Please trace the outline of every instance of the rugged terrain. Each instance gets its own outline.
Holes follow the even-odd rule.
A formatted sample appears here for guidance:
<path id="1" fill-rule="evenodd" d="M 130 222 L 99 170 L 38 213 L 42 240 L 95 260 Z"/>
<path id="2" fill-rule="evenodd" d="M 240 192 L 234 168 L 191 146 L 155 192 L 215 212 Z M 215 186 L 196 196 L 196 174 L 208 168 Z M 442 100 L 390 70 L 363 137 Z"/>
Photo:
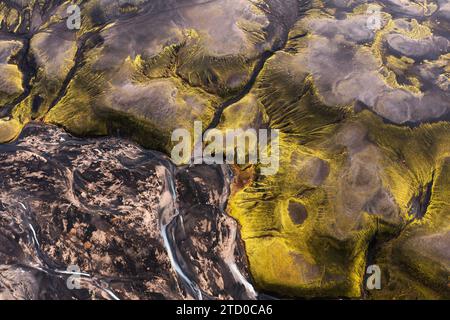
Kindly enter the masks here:
<path id="1" fill-rule="evenodd" d="M 279 297 L 420 298 L 430 299 L 449 298 L 450 250 L 450 130 L 450 2 L 446 0 L 312 0 L 257 0 L 27 1 L 8 0 L 0 2 L 0 130 L 1 152 L 0 171 L 1 217 L 0 284 L 6 297 L 71 297 L 58 270 L 74 263 L 91 276 L 79 298 L 107 296 L 109 291 L 121 298 L 185 298 L 189 297 L 252 298 L 263 292 Z M 172 146 L 170 135 L 175 128 L 191 129 L 196 119 L 210 128 L 272 128 L 281 130 L 281 169 L 275 176 L 261 176 L 259 166 L 175 168 L 166 157 Z M 366 266 L 377 263 L 382 271 L 382 290 L 369 291 L 364 288 Z M 81 6 L 81 30 L 68 30 L 66 7 L 73 2 Z M 80 138 L 74 138 L 51 125 L 55 125 Z M 99 280 L 109 283 L 105 291 Z M 176 187 L 165 196 L 172 182 Z M 144 156 L 146 163 L 134 162 Z"/>

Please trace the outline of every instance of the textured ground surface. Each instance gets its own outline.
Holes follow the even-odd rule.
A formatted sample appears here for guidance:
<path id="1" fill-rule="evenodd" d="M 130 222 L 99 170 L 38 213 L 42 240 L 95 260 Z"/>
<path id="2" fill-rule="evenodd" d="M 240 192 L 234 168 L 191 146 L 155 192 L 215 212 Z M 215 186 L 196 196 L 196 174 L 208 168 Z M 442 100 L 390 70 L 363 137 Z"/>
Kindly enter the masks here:
<path id="1" fill-rule="evenodd" d="M 245 271 L 245 254 L 237 232 L 237 223 L 222 212 L 229 188 L 228 174 L 223 167 L 198 167 L 176 170 L 164 155 L 144 150 L 129 142 L 113 138 L 89 140 L 75 139 L 57 128 L 31 125 L 26 127 L 16 144 L 0 146 L 1 170 L 0 215 L 0 297 L 20 299 L 118 298 L 123 299 L 175 299 L 207 297 L 224 298 L 254 298 L 254 291 L 239 270 Z M 71 274 L 64 273 L 76 265 L 83 274 L 79 290 L 68 290 L 66 283 Z"/>
<path id="2" fill-rule="evenodd" d="M 163 178 L 151 178 L 151 170 L 136 178 L 136 184 L 125 189 L 116 182 L 125 178 L 112 175 L 113 166 L 98 167 L 96 172 L 108 178 L 105 184 L 82 185 L 90 191 L 73 197 L 53 191 L 68 182 L 64 172 L 83 165 L 73 162 L 74 153 L 52 137 L 66 134 L 50 129 L 26 134 L 19 143 L 30 144 L 34 135 L 52 142 L 35 148 L 56 158 L 61 167 L 50 167 L 44 176 L 39 161 L 6 144 L 2 148 L 0 191 L 5 198 L 2 219 L 15 219 L 20 226 L 32 212 L 43 254 L 60 268 L 76 260 L 99 279 L 143 275 L 138 285 L 110 284 L 120 298 L 198 297 L 198 293 L 224 298 L 253 296 L 251 285 L 235 274 L 230 252 L 236 252 L 243 274 L 247 260 L 252 282 L 258 291 L 280 296 L 309 297 L 394 298 L 449 298 L 450 250 L 450 115 L 450 4 L 449 0 L 381 1 L 357 0 L 175 0 L 123 1 L 101 0 L 77 1 L 82 10 L 81 30 L 73 31 L 66 28 L 66 1 L 1 1 L 0 7 L 0 142 L 12 142 L 30 121 L 53 123 L 78 136 L 122 136 L 144 147 L 168 154 L 171 148 L 170 133 L 179 126 L 191 130 L 194 119 L 216 128 L 275 128 L 281 130 L 281 169 L 275 176 L 261 176 L 259 166 L 235 167 L 233 182 L 227 168 L 211 168 L 191 173 L 182 170 L 170 181 L 184 181 L 177 189 L 185 196 L 169 202 L 192 208 L 196 219 L 212 219 L 211 225 L 174 222 L 166 231 L 173 235 L 172 242 L 187 247 L 176 255 L 184 272 L 177 274 L 176 264 L 170 263 L 157 212 L 174 215 L 174 207 L 164 205 L 159 194 Z M 9 222 L 4 222 L 0 235 L 6 239 L 0 252 L 2 268 L 0 283 L 9 288 L 20 268 L 43 267 L 27 230 L 11 232 Z M 99 237 L 92 239 L 92 221 L 86 221 L 86 204 L 102 207 L 97 216 L 110 215 L 111 237 L 118 237 L 117 248 L 103 248 Z M 382 290 L 366 291 L 364 285 L 366 266 L 377 263 L 382 271 Z M 19 297 L 37 293 L 32 284 L 45 275 L 33 269 L 21 278 L 23 292 L 4 293 Z M 117 163 L 117 155 L 104 150 L 98 154 L 89 148 L 87 158 L 75 156 L 93 166 L 96 158 Z M 88 141 L 88 145 L 99 143 L 114 150 L 138 147 L 116 140 Z M 238 240 L 234 249 L 236 226 L 223 210 L 239 221 L 246 254 Z M 65 297 L 64 281 L 47 290 L 50 297 Z M 108 250 L 122 260 L 120 267 L 102 258 Z M 19 205 L 17 199 L 34 193 L 38 200 Z M 129 197 L 134 209 L 118 203 L 115 196 Z M 141 242 L 153 239 L 152 252 L 142 252 Z M 105 291 L 95 291 L 92 285 L 83 297 L 105 295 Z M 67 229 L 67 216 L 72 211 L 75 228 Z M 371 27 L 376 10 L 380 12 L 378 28 Z M 230 240 L 213 231 L 224 229 Z M 218 246 L 218 252 L 210 253 L 211 242 Z M 50 199 L 59 199 L 53 212 Z M 80 243 L 73 245 L 71 237 L 80 237 Z M 230 195 L 223 185 L 231 184 Z M 151 179 L 148 186 L 137 185 Z M 5 156 L 13 151 L 17 157 Z M 126 239 L 127 230 L 134 235 Z"/>

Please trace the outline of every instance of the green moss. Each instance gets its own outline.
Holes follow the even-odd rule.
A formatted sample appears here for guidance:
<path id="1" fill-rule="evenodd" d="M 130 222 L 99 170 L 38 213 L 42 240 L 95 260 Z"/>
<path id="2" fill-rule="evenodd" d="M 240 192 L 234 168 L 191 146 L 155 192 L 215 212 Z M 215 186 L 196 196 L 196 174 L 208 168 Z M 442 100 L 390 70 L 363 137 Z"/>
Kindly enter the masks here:
<path id="1" fill-rule="evenodd" d="M 105 80 L 102 73 L 90 72 L 88 68 L 84 68 L 73 78 L 68 87 L 67 93 L 45 116 L 44 121 L 62 126 L 69 131 L 77 135 L 103 135 L 107 134 L 107 128 L 105 122 L 97 116 L 95 109 L 98 105 L 96 98 L 102 93 L 102 88 L 105 84 Z"/>
<path id="2" fill-rule="evenodd" d="M 218 95 L 224 98 L 232 96 L 238 93 L 246 84 L 249 80 L 254 64 L 256 60 L 250 61 L 243 57 L 239 56 L 231 56 L 215 57 L 205 53 L 200 43 L 194 43 L 187 46 L 182 46 L 178 51 L 176 67 L 176 74 L 193 87 L 200 87 L 210 93 Z"/>
<path id="3" fill-rule="evenodd" d="M 14 119 L 0 119 L 0 143 L 4 143 L 9 142 L 13 140 L 18 136 L 22 129 L 22 126 L 20 122 Z"/>
<path id="4" fill-rule="evenodd" d="M 442 267 L 442 261 L 436 265 L 436 258 L 411 251 L 415 246 L 408 244 L 408 235 L 416 234 L 415 226 L 427 224 L 434 227 L 421 230 L 423 235 L 431 235 L 439 225 L 440 234 L 449 227 L 447 200 L 437 200 L 437 195 L 449 186 L 449 182 L 440 182 L 439 177 L 434 183 L 430 205 L 423 220 L 409 224 L 411 199 L 418 196 L 439 172 L 440 162 L 450 154 L 448 128 L 448 123 L 428 124 L 413 128 L 388 124 L 368 110 L 357 114 L 348 109 L 329 108 L 323 105 L 309 77 L 285 63 L 279 63 L 287 59 L 282 53 L 269 61 L 254 92 L 269 120 L 269 126 L 282 130 L 280 145 L 281 156 L 279 172 L 273 176 L 265 177 L 257 175 L 252 183 L 234 194 L 229 201 L 229 211 L 242 224 L 242 235 L 246 245 L 251 272 L 260 290 L 291 296 L 313 297 L 318 296 L 331 296 L 362 297 L 367 257 L 381 266 L 383 275 L 394 279 L 380 292 L 366 293 L 369 298 L 405 298 L 408 286 L 416 288 L 419 292 L 408 296 L 435 298 L 446 297 L 446 285 L 443 281 L 446 269 Z M 342 131 L 350 126 L 364 128 L 366 135 L 362 139 L 361 150 L 365 150 L 367 161 L 375 163 L 382 185 L 392 197 L 399 210 L 397 219 L 383 217 L 383 211 L 371 216 L 362 209 L 357 218 L 347 218 L 338 205 L 343 198 L 355 195 L 338 194 L 352 153 L 339 143 L 339 137 Z M 294 161 L 295 157 L 300 158 L 315 157 L 327 162 L 330 168 L 329 175 L 322 186 L 310 186 L 298 163 Z M 286 208 L 290 199 L 296 199 L 304 205 L 309 216 L 303 225 L 297 226 L 290 223 Z M 312 267 L 321 271 L 321 282 L 314 276 L 302 278 L 302 274 Z M 309 262 L 297 261 L 291 255 L 299 255 Z M 223 127 L 232 125 L 225 117 Z M 376 239 L 376 248 L 368 247 Z"/>

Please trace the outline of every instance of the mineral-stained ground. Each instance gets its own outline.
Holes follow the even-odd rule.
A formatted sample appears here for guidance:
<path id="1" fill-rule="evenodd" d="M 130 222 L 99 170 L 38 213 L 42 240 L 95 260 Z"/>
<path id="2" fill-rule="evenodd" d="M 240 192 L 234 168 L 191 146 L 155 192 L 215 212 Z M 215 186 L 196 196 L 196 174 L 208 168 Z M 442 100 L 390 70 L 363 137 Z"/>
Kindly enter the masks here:
<path id="1" fill-rule="evenodd" d="M 450 0 L 167 0 L 3 0 L 0 9 L 0 299 L 245 299 L 266 298 L 450 299 Z M 169 157 L 173 144 L 170 138 L 174 128 L 192 129 L 197 119 L 210 128 L 270 128 L 280 130 L 280 169 L 276 175 L 264 176 L 259 165 L 216 165 L 174 166 Z M 381 290 L 366 289 L 366 269 L 377 264 L 381 271 Z M 68 7 L 74 3 L 81 9 L 81 29 L 68 29 Z M 66 285 L 77 276 L 79 289 Z"/>

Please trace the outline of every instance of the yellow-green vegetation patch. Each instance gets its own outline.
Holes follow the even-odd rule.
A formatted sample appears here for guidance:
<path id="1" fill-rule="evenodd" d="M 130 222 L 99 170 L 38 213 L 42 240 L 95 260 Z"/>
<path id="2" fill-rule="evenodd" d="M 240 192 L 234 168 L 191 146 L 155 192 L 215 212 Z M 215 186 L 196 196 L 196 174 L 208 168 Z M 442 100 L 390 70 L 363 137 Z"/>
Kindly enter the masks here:
<path id="1" fill-rule="evenodd" d="M 388 124 L 370 111 L 355 113 L 348 108 L 325 107 L 311 77 L 300 64 L 296 67 L 291 65 L 297 58 L 282 52 L 268 61 L 253 92 L 257 105 L 261 105 L 270 127 L 281 130 L 280 145 L 280 170 L 275 176 L 259 176 L 257 167 L 253 178 L 233 194 L 229 202 L 229 211 L 240 223 L 252 274 L 259 289 L 288 296 L 333 296 L 362 297 L 364 290 L 364 278 L 368 262 L 382 266 L 385 290 L 368 296 L 373 298 L 384 297 L 401 298 L 407 285 L 415 286 L 422 297 L 444 297 L 446 291 L 442 283 L 445 267 L 433 263 L 436 257 L 418 253 L 418 264 L 410 261 L 417 254 L 411 252 L 416 245 L 412 242 L 408 243 L 405 237 L 415 225 L 423 224 L 437 214 L 433 213 L 433 195 L 428 208 L 426 192 L 435 178 L 432 194 L 434 195 L 442 159 L 449 155 L 448 123 L 425 124 L 415 128 Z M 251 115 L 247 122 L 237 114 L 225 112 L 220 128 L 233 127 L 233 121 L 245 127 L 254 122 Z M 399 266 L 403 263 L 424 276 L 414 278 Z M 251 101 L 247 99 L 237 111 L 252 110 Z M 448 231 L 449 219 L 439 219 L 438 225 Z M 446 235 L 441 229 L 435 237 L 443 237 L 440 243 L 445 243 Z M 420 209 L 413 206 L 416 198 Z M 428 231 L 424 231 L 425 236 L 434 236 Z M 387 248 L 381 254 L 378 248 Z M 399 243 L 392 250 L 393 243 Z"/>
<path id="2" fill-rule="evenodd" d="M 407 226 L 393 239 L 385 246 L 380 248 L 376 255 L 377 260 L 386 272 L 385 285 L 385 291 L 371 293 L 373 298 L 434 299 L 442 298 L 449 299 L 450 291 L 448 287 L 448 276 L 450 272 L 448 249 L 448 244 L 450 240 L 450 228 L 449 224 L 450 216 L 449 191 L 450 175 L 450 165 L 448 157 L 441 159 L 433 175 L 428 209 L 421 220 L 416 220 Z"/>
<path id="3" fill-rule="evenodd" d="M 13 119 L 0 119 L 0 143 L 4 143 L 9 142 L 15 139 L 19 134 L 22 128 L 22 125 L 17 120 Z"/>
<path id="4" fill-rule="evenodd" d="M 68 31 L 63 23 L 59 23 L 47 32 L 37 33 L 30 41 L 30 54 L 32 54 L 35 61 L 37 70 L 31 91 L 29 95 L 34 98 L 27 100 L 30 104 L 31 116 L 34 118 L 42 118 L 57 98 L 59 93 L 63 88 L 64 83 L 75 63 L 75 55 L 77 50 L 75 33 Z"/>
<path id="5" fill-rule="evenodd" d="M 78 135 L 94 135 L 117 134 L 132 138 L 148 148 L 156 149 L 170 153 L 172 131 L 178 128 L 183 128 L 193 131 L 193 121 L 198 120 L 206 124 L 212 119 L 215 107 L 218 103 L 217 99 L 199 88 L 192 88 L 174 75 L 170 68 L 173 48 L 168 48 L 159 56 L 151 59 L 138 56 L 133 59 L 129 56 L 113 76 L 107 70 L 92 72 L 100 50 L 93 50 L 90 54 L 86 64 L 75 75 L 68 86 L 67 93 L 45 117 L 45 121 L 56 124 L 61 125 L 71 132 Z M 155 61 L 166 61 L 167 65 L 156 67 Z"/>
<path id="6" fill-rule="evenodd" d="M 101 92 L 101 86 L 105 83 L 101 74 L 92 73 L 86 70 L 77 74 L 72 80 L 69 85 L 67 94 L 60 100 L 58 104 L 47 113 L 45 117 L 45 121 L 51 123 L 63 126 L 71 132 L 77 135 L 103 135 L 107 134 L 107 130 L 106 125 L 103 121 L 99 120 L 94 110 L 96 103 L 96 99 Z"/>
<path id="7" fill-rule="evenodd" d="M 0 64 L 0 106 L 4 105 L 10 102 L 19 96 L 23 92 L 22 81 L 22 74 L 16 65 Z"/>

